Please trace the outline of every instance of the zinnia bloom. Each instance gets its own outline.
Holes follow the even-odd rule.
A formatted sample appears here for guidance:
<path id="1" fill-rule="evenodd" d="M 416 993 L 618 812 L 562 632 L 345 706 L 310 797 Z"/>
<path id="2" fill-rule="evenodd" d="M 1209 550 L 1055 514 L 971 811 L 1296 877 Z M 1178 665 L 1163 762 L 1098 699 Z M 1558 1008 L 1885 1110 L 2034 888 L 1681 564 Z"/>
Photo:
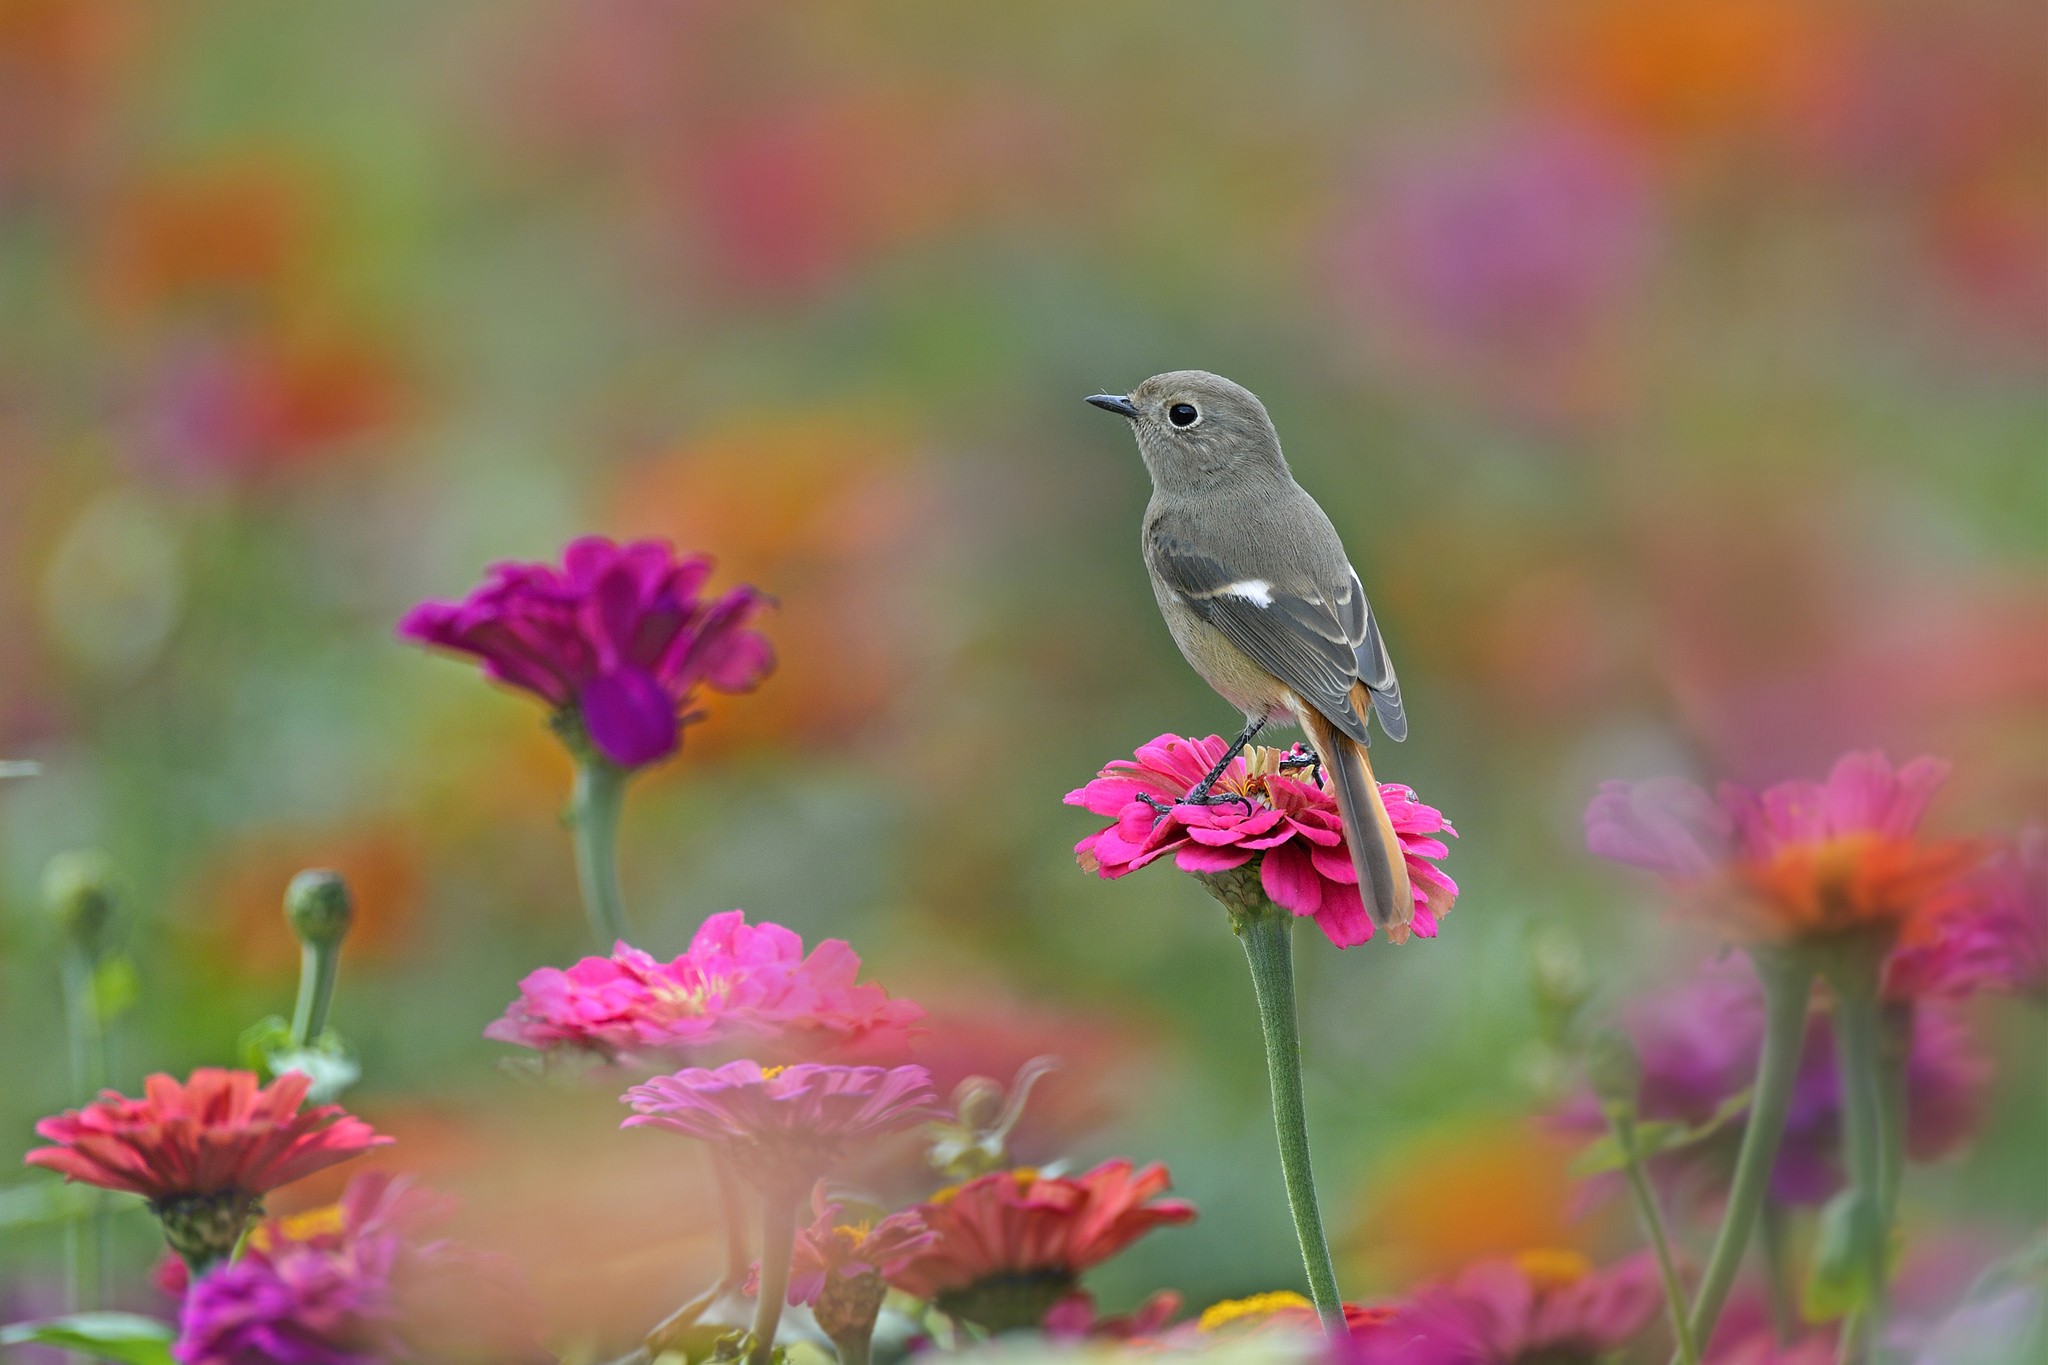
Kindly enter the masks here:
<path id="1" fill-rule="evenodd" d="M 270 1221 L 260 1228 L 241 1257 L 198 1278 L 185 1297 L 175 1356 L 184 1365 L 395 1365 L 475 1358 L 502 1361 L 532 1358 L 515 1300 L 479 1259 L 445 1242 L 422 1241 L 421 1230 L 445 1211 L 445 1203 L 390 1175 L 371 1172 L 353 1179 L 333 1216 Z"/>
<path id="2" fill-rule="evenodd" d="M 566 970 L 544 968 L 527 975 L 504 1017 L 485 1028 L 486 1037 L 544 1051 L 571 1047 L 617 1062 L 658 1054 L 699 1053 L 737 1042 L 783 1057 L 897 1061 L 907 1054 L 911 1027 L 925 1016 L 919 1005 L 891 998 L 878 984 L 859 984 L 860 958 L 843 940 L 823 940 L 806 957 L 801 936 L 775 923 L 746 924 L 743 910 L 712 915 L 696 932 L 687 951 L 666 965 L 621 942 L 610 957 L 588 957 Z"/>
<path id="3" fill-rule="evenodd" d="M 1154 1228 L 1193 1220 L 1196 1209 L 1182 1200 L 1153 1200 L 1171 1184 L 1167 1169 L 1156 1163 L 1137 1171 L 1127 1160 L 1112 1160 L 1078 1177 L 1048 1176 L 1029 1168 L 998 1172 L 943 1190 L 916 1210 L 937 1239 L 888 1276 L 893 1286 L 932 1302 L 948 1314 L 997 1331 L 1040 1327 L 1056 1305 L 1077 1292 L 1080 1272 L 1111 1257 Z"/>
<path id="4" fill-rule="evenodd" d="M 1354 1359 L 1362 1365 L 1534 1365 L 1538 1362 L 1594 1362 L 1628 1342 L 1660 1309 L 1663 1296 L 1648 1256 L 1637 1256 L 1606 1270 L 1596 1270 L 1578 1252 L 1542 1250 L 1471 1265 L 1447 1284 L 1426 1288 L 1379 1325 L 1354 1331 Z"/>
<path id="5" fill-rule="evenodd" d="M 562 566 L 504 561 L 490 566 L 484 583 L 461 602 L 424 602 L 407 614 L 397 629 L 401 637 L 475 656 L 492 679 L 532 693 L 575 722 L 602 756 L 626 768 L 651 763 L 676 752 L 698 686 L 730 693 L 750 690 L 772 669 L 774 655 L 764 637 L 746 626 L 769 600 L 753 587 L 737 586 L 708 604 L 698 596 L 713 567 L 707 556 L 678 557 L 666 541 L 640 541 L 621 546 L 601 537 L 584 537 L 567 545 Z"/>
<path id="6" fill-rule="evenodd" d="M 1936 936 L 1945 893 L 1980 853 L 1970 841 L 1922 841 L 1914 836 L 1929 800 L 1950 771 L 1946 762 L 1923 756 L 1896 770 L 1880 752 L 1844 754 L 1823 783 L 1794 779 L 1758 792 L 1725 782 L 1714 796 L 1680 779 L 1604 783 L 1584 814 L 1588 848 L 1597 855 L 1662 873 L 1675 884 L 1715 892 L 1704 902 L 1741 938 L 1769 941 L 1790 941 L 1872 930 L 1916 941 Z"/>
<path id="7" fill-rule="evenodd" d="M 1764 995 L 1752 971 L 1733 960 L 1711 963 L 1691 983 L 1647 996 L 1624 1014 L 1624 1025 L 1635 1043 L 1644 1069 L 1638 1110 L 1645 1120 L 1698 1126 L 1751 1086 L 1764 1026 Z M 1956 1015 L 1930 1005 L 1914 1011 L 1906 1075 L 1908 1156 L 1921 1161 L 1937 1160 L 1961 1147 L 1976 1130 L 1989 1071 Z M 1818 1009 L 1809 1024 L 1771 1185 L 1772 1197 L 1789 1204 L 1822 1205 L 1840 1186 L 1841 1094 L 1830 1019 Z M 1650 1169 L 1662 1179 L 1721 1191 L 1742 1132 L 1738 1113 L 1710 1138 L 1651 1157 Z M 1567 1128 L 1592 1134 L 1606 1131 L 1598 1104 L 1589 1093 L 1574 1100 L 1558 1117 Z"/>
<path id="8" fill-rule="evenodd" d="M 2011 844 L 2001 848 L 1957 889 L 1953 911 L 1942 916 L 1937 937 L 1901 944 L 1886 961 L 1883 988 L 1887 999 L 1903 1002 L 1935 997 L 1958 998 L 1980 991 L 2007 992 L 2041 997 L 2048 994 L 2048 829 L 2030 828 Z"/>
<path id="9" fill-rule="evenodd" d="M 1109 880 L 1122 877 L 1169 853 L 1182 871 L 1213 875 L 1241 868 L 1257 859 L 1261 887 L 1272 902 L 1299 916 L 1311 916 L 1335 946 L 1347 947 L 1368 941 L 1374 929 L 1362 903 L 1335 798 L 1311 781 L 1288 775 L 1279 767 L 1287 752 L 1252 745 L 1226 768 L 1214 791 L 1243 798 L 1243 804 L 1188 805 L 1180 803 L 1228 748 L 1219 736 L 1198 740 L 1163 734 L 1137 751 L 1135 759 L 1114 761 L 1084 788 L 1068 793 L 1064 802 L 1116 819 L 1114 824 L 1083 839 L 1075 848 L 1081 866 Z M 1458 890 L 1437 864 L 1449 852 L 1439 835 L 1456 833 L 1441 812 L 1420 802 L 1406 785 L 1380 784 L 1383 800 L 1402 845 L 1415 899 L 1414 933 L 1432 938 Z"/>
<path id="10" fill-rule="evenodd" d="M 311 1081 L 294 1071 L 261 1088 L 252 1072 L 201 1068 L 184 1085 L 164 1073 L 146 1078 L 144 1099 L 131 1100 L 109 1090 L 89 1106 L 39 1121 L 35 1130 L 56 1145 L 31 1150 L 23 1160 L 58 1172 L 72 1180 L 144 1196 L 162 1221 L 170 1246 L 189 1262 L 204 1265 L 231 1249 L 264 1193 L 393 1141 L 333 1104 L 300 1111 Z"/>
<path id="11" fill-rule="evenodd" d="M 811 1305 L 820 1328 L 835 1342 L 850 1338 L 865 1343 L 870 1337 L 887 1291 L 885 1275 L 936 1239 L 915 1212 L 898 1213 L 876 1222 L 841 1223 L 842 1206 L 827 1201 L 821 1185 L 813 1193 L 814 1221 L 796 1233 L 787 1298 L 789 1305 Z M 758 1293 L 756 1284 L 749 1284 L 748 1293 Z"/>
<path id="12" fill-rule="evenodd" d="M 936 1099 L 925 1068 L 909 1065 L 890 1068 L 810 1064 L 765 1069 L 744 1059 L 710 1070 L 692 1067 L 630 1088 L 622 1099 L 637 1111 L 622 1127 L 659 1126 L 723 1147 L 737 1169 L 764 1189 L 800 1192 L 832 1169 L 847 1149 L 863 1140 L 908 1127 L 938 1114 Z"/>

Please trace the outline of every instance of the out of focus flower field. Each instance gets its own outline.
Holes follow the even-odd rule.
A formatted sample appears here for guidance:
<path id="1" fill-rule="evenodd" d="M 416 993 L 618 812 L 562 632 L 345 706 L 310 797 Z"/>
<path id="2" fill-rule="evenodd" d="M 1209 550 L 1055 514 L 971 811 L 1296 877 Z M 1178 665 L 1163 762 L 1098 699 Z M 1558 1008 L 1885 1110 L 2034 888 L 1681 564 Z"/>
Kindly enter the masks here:
<path id="1" fill-rule="evenodd" d="M 1231 736 L 1240 718 L 1186 667 L 1159 621 L 1137 549 L 1148 479 L 1123 426 L 1079 401 L 1170 369 L 1214 369 L 1257 391 L 1356 564 L 1404 683 L 1411 738 L 1373 746 L 1377 774 L 1456 826 L 1420 858 L 1456 888 L 1434 936 L 1337 949 L 1309 924 L 1294 933 L 1307 1120 L 1336 1271 L 1363 1333 L 1343 1363 L 1663 1361 L 1672 1343 L 1636 1216 L 1606 1143 L 1600 1047 L 1629 1038 L 1629 1110 L 1673 1145 L 1647 1162 L 1689 1285 L 1710 1260 L 1768 1010 L 1750 960 L 1838 934 L 1875 935 L 1905 1093 L 1890 1302 L 1871 1306 L 1831 1257 L 1858 1166 L 1835 1054 L 1859 1055 L 1849 969 L 1828 958 L 1759 1234 L 1805 1303 L 1770 1302 L 1763 1254 L 1746 1263 L 1706 1365 L 1809 1365 L 1873 1330 L 1882 1361 L 1992 1365 L 2042 1329 L 2048 1189 L 2048 576 L 2048 44 L 2021 0 L 1532 0 L 1517 5 L 742 3 L 737 0 L 367 0 L 343 6 L 0 0 L 0 761 L 0 870 L 0 1324 L 64 1313 L 85 1239 L 105 1306 L 174 1322 L 187 1289 L 143 1203 L 21 1165 L 41 1119 L 209 1067 L 283 1074 L 303 950 L 281 908 L 295 873 L 332 868 L 353 896 L 314 1090 L 393 1141 L 277 1189 L 227 1276 L 411 1225 L 417 1194 L 518 1303 L 541 1360 L 620 1359 L 725 1266 L 717 1186 L 700 1151 L 707 1093 L 630 1063 L 698 1036 L 568 1030 L 531 975 L 596 954 L 566 811 L 579 755 L 635 773 L 616 827 L 619 894 L 642 965 L 605 965 L 603 991 L 644 988 L 721 911 L 852 948 L 858 967 L 771 1027 L 841 1043 L 689 1057 L 792 1092 L 808 1062 L 924 1067 L 929 1100 L 835 1172 L 860 1217 L 980 1218 L 949 1178 L 1092 1183 L 1146 1224 L 1069 1249 L 1092 1297 L 1037 1305 L 1050 1340 L 1194 1341 L 1205 1307 L 1306 1285 L 1276 1157 L 1259 1015 L 1224 914 L 1193 876 L 1075 856 L 1130 795 L 1079 800 L 1102 769 L 1164 736 Z M 499 561 L 562 566 L 585 535 L 710 556 L 678 596 L 726 612 L 601 699 L 584 675 L 487 685 L 430 603 L 460 603 Z M 1577 1336 L 1494 1338 L 1465 1355 L 1380 1355 L 1367 1328 L 1633 1276 L 1639 1298 L 1573 1301 Z M 883 1321 L 954 1347 L 1008 1321 L 958 1299 L 973 1276 L 899 1226 L 906 1261 Z M 185 1361 L 462 1359 L 476 1335 L 410 1355 L 180 1355 Z M 736 938 L 702 950 L 727 966 L 783 962 L 784 944 Z M 805 1180 L 798 1247 L 831 1242 Z M 854 1049 L 869 1028 L 910 1032 L 902 1055 Z"/>

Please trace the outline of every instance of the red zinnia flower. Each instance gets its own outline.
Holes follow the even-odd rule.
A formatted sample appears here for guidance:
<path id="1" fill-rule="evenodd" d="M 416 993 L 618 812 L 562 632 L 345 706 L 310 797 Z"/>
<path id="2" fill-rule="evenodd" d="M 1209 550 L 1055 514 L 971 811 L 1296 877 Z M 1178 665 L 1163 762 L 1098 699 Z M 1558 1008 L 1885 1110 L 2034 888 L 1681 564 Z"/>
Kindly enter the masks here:
<path id="1" fill-rule="evenodd" d="M 1069 793 L 1064 802 L 1115 818 L 1116 823 L 1085 838 L 1075 847 L 1081 866 L 1107 879 L 1119 878 L 1170 853 L 1181 871 L 1213 875 L 1245 867 L 1256 859 L 1262 890 L 1275 905 L 1313 919 L 1338 948 L 1366 942 L 1374 930 L 1362 903 L 1335 798 L 1314 783 L 1287 775 L 1280 766 L 1287 752 L 1253 745 L 1226 767 L 1213 790 L 1242 800 L 1195 806 L 1180 803 L 1228 748 L 1219 736 L 1198 740 L 1163 734 L 1137 751 L 1134 759 L 1113 762 L 1083 788 Z M 1381 783 L 1382 798 L 1402 846 L 1415 900 L 1413 932 L 1431 938 L 1457 895 L 1457 885 L 1436 865 L 1449 851 L 1439 836 L 1457 834 L 1441 812 L 1420 802 L 1410 787 Z"/>
<path id="2" fill-rule="evenodd" d="M 1112 1160 L 1079 1177 L 1049 1177 L 1029 1168 L 997 1172 L 942 1191 L 916 1210 L 937 1240 L 888 1275 L 892 1286 L 933 1302 L 946 1313 L 997 1331 L 1041 1326 L 1052 1308 L 1075 1292 L 1080 1272 L 1111 1257 L 1157 1226 L 1189 1222 L 1197 1213 L 1191 1204 L 1174 1199 L 1147 1203 L 1171 1184 L 1167 1168 L 1156 1163 L 1137 1171 L 1128 1160 Z"/>
<path id="3" fill-rule="evenodd" d="M 252 1072 L 201 1068 L 184 1085 L 162 1073 L 145 1080 L 145 1098 L 133 1101 L 109 1090 L 89 1106 L 39 1121 L 35 1131 L 57 1144 L 29 1151 L 24 1162 L 57 1171 L 68 1179 L 144 1196 L 161 1219 L 172 1248 L 189 1262 L 207 1263 L 231 1249 L 262 1194 L 392 1141 L 334 1104 L 299 1110 L 311 1083 L 302 1073 L 288 1073 L 264 1088 Z"/>

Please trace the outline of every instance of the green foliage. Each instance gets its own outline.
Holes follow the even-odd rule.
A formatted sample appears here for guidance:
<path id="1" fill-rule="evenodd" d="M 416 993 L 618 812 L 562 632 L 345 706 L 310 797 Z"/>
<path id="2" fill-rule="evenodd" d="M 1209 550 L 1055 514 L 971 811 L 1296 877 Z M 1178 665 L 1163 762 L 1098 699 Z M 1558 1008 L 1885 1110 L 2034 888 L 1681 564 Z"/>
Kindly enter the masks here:
<path id="1" fill-rule="evenodd" d="M 98 1359 L 129 1365 L 174 1365 L 171 1349 L 176 1333 L 168 1323 L 134 1314 L 115 1312 L 90 1312 L 16 1324 L 0 1329 L 0 1346 L 42 1345 L 85 1353 Z"/>
<path id="2" fill-rule="evenodd" d="M 1845 1317 L 1870 1305 L 1877 1288 L 1869 1272 L 1874 1259 L 1867 1253 L 1872 1238 L 1882 1236 L 1880 1213 L 1867 1197 L 1852 1189 L 1844 1189 L 1831 1200 L 1820 1215 L 1812 1263 L 1801 1296 L 1801 1313 L 1808 1321 L 1819 1323 Z"/>
<path id="3" fill-rule="evenodd" d="M 311 1103 L 333 1103 L 362 1077 L 360 1065 L 340 1035 L 330 1028 L 304 1047 L 294 1047 L 291 1027 L 281 1016 L 270 1015 L 242 1032 L 238 1042 L 238 1054 L 244 1067 L 274 1077 L 293 1071 L 305 1074 L 312 1083 L 307 1097 Z"/>
<path id="4" fill-rule="evenodd" d="M 1663 1120 L 1635 1124 L 1634 1133 L 1637 1156 L 1646 1161 L 1657 1155 L 1691 1146 L 1715 1136 L 1746 1112 L 1750 1102 L 1750 1091 L 1744 1090 L 1730 1097 L 1703 1122 L 1692 1126 Z M 1611 1132 L 1591 1144 L 1572 1162 L 1571 1175 L 1581 1179 L 1623 1169 L 1628 1161 Z"/>

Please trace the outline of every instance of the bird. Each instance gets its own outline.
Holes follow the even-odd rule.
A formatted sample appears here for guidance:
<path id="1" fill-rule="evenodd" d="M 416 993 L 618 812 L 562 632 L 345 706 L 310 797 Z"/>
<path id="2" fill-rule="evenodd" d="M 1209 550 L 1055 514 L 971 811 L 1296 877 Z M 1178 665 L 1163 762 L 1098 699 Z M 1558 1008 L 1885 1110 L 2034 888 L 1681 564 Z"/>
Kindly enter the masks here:
<path id="1" fill-rule="evenodd" d="M 1184 800 L 1201 805 L 1222 801 L 1212 790 L 1231 761 L 1269 724 L 1300 725 L 1329 776 L 1366 910 L 1395 944 L 1408 939 L 1413 916 L 1412 891 L 1401 846 L 1386 810 L 1368 754 L 1370 716 L 1391 740 L 1404 741 L 1409 728 L 1395 671 L 1361 582 L 1327 513 L 1293 478 L 1268 410 L 1249 389 L 1209 371 L 1182 370 L 1153 375 L 1126 394 L 1096 393 L 1084 401 L 1127 418 L 1154 486 L 1141 526 L 1143 557 L 1160 611 L 1182 655 L 1215 692 L 1242 712 L 1246 723 L 1223 757 Z"/>

